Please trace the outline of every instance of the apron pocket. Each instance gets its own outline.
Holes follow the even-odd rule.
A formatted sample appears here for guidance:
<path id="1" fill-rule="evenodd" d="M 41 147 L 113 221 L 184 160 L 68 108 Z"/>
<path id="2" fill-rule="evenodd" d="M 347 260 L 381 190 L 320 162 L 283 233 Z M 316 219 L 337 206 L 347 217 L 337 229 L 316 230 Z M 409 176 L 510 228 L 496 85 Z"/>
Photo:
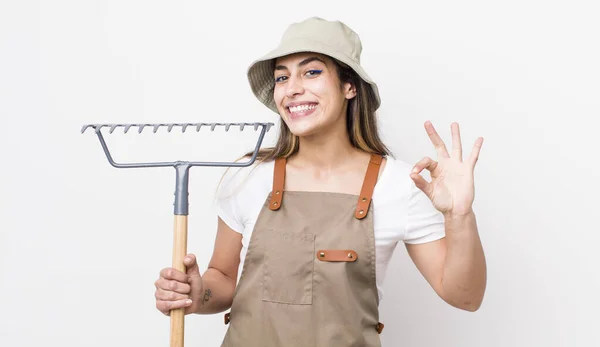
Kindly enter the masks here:
<path id="1" fill-rule="evenodd" d="M 265 241 L 263 275 L 263 291 L 262 300 L 265 301 L 296 305 L 312 305 L 313 275 L 314 269 L 315 235 L 307 232 L 301 232 L 268 230 L 265 234 Z"/>

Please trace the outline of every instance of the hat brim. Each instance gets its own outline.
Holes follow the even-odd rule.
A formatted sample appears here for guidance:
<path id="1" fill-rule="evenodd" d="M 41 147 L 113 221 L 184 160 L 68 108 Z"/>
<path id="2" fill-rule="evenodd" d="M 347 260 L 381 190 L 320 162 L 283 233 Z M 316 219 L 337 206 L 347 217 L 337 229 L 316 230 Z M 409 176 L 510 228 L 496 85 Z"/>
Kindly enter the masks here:
<path id="1" fill-rule="evenodd" d="M 357 62 L 332 47 L 317 41 L 301 38 L 287 40 L 287 41 L 251 64 L 247 72 L 248 80 L 252 90 L 256 97 L 271 110 L 278 114 L 279 112 L 273 100 L 274 80 L 273 74 L 274 64 L 274 59 L 291 54 L 305 52 L 310 52 L 322 54 L 335 59 L 347 65 L 351 68 L 372 88 L 375 99 L 375 109 L 379 108 L 381 102 L 377 85 Z"/>

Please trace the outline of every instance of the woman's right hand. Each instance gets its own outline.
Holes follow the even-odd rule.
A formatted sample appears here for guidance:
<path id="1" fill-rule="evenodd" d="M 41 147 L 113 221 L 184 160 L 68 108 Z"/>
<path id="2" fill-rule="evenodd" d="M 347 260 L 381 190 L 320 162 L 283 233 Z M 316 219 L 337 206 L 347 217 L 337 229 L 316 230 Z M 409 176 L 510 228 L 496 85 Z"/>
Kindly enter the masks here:
<path id="1" fill-rule="evenodd" d="M 182 308 L 185 308 L 185 314 L 196 313 L 199 306 L 202 294 L 202 280 L 194 254 L 189 254 L 183 259 L 186 266 L 186 274 L 171 267 L 162 269 L 159 277 L 155 282 L 156 292 L 155 290 L 156 304 L 156 308 L 165 315 L 170 316 L 170 310 Z"/>

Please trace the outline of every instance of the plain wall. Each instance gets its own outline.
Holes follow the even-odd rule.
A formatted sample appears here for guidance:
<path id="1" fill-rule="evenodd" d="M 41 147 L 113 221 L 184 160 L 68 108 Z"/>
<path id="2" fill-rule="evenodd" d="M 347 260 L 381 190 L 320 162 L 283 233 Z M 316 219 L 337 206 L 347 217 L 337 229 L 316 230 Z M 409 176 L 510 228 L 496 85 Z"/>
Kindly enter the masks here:
<path id="1" fill-rule="evenodd" d="M 452 308 L 434 294 L 399 244 L 389 267 L 381 307 L 384 346 L 600 346 L 598 318 L 600 285 L 597 219 L 600 193 L 598 128 L 600 112 L 600 59 L 598 3 L 594 1 L 346 1 L 53 1 L 2 1 L 0 8 L 0 346 L 168 346 L 169 320 L 155 309 L 154 283 L 161 268 L 171 266 L 174 169 L 122 170 L 110 167 L 93 132 L 79 134 L 85 123 L 256 121 L 278 122 L 278 117 L 253 98 L 246 79 L 247 65 L 276 46 L 287 24 L 313 16 L 341 20 L 358 32 L 363 42 L 362 64 L 379 85 L 383 101 L 379 114 L 382 135 L 397 157 L 411 163 L 436 154 L 422 125 L 430 119 L 450 145 L 450 123 L 459 121 L 466 154 L 480 135 L 485 139 L 475 174 L 476 199 L 474 207 L 488 263 L 488 288 L 481 310 L 471 313 Z M 108 139 L 116 160 L 233 160 L 254 146 L 255 131 L 166 133 L 113 134 Z M 196 254 L 203 269 L 211 256 L 217 222 L 212 199 L 224 168 L 192 168 L 190 182 L 189 252 Z M 186 317 L 186 346 L 218 346 L 225 331 L 222 314 Z M 270 131 L 264 145 L 272 144 L 277 131 Z"/>

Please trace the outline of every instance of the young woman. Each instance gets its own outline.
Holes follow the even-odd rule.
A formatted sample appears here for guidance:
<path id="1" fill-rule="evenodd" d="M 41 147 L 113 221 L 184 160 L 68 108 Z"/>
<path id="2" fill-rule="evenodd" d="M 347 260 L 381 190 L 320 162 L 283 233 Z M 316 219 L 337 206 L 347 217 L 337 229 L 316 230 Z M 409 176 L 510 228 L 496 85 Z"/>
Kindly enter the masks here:
<path id="1" fill-rule="evenodd" d="M 210 314 L 230 310 L 225 319 L 229 326 L 222 346 L 379 346 L 383 324 L 379 322 L 378 306 L 383 294 L 381 290 L 387 266 L 397 242 L 402 241 L 415 265 L 438 295 L 452 306 L 469 311 L 477 311 L 483 299 L 486 283 L 486 266 L 472 205 L 474 197 L 474 169 L 483 139 L 478 138 L 469 157 L 463 161 L 458 123 L 452 124 L 452 147 L 450 153 L 430 122 L 425 123 L 425 129 L 437 151 L 438 161 L 426 157 L 412 166 L 391 156 L 378 134 L 375 112 L 381 103 L 377 87 L 360 65 L 361 43 L 357 35 L 343 23 L 310 18 L 290 26 L 276 49 L 251 65 L 248 75 L 253 92 L 261 102 L 282 117 L 280 133 L 275 147 L 262 151 L 256 165 L 227 175 L 220 188 L 218 231 L 213 254 L 208 268 L 201 276 L 193 253 L 185 258 L 186 274 L 171 268 L 164 268 L 155 284 L 157 308 L 167 316 L 172 309 L 185 308 L 185 313 Z M 427 182 L 419 173 L 429 169 L 433 181 Z"/>

